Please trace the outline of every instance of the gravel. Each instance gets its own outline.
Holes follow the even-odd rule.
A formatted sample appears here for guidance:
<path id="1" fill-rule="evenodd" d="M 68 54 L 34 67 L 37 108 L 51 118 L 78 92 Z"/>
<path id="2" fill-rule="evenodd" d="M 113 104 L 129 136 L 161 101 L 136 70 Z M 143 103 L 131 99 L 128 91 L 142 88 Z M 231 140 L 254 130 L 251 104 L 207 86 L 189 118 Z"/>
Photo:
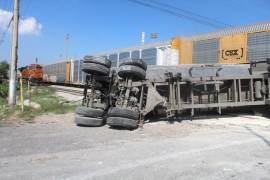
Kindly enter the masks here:
<path id="1" fill-rule="evenodd" d="M 245 115 L 239 116 L 215 117 L 202 118 L 197 120 L 171 123 L 162 121 L 144 124 L 144 128 L 132 131 L 126 130 L 112 129 L 107 126 L 97 128 L 79 127 L 73 124 L 74 117 L 73 113 L 61 115 L 50 114 L 41 116 L 35 120 L 35 124 L 25 124 L 0 128 L 0 179 L 108 179 L 112 180 L 125 179 L 246 179 L 269 179 L 270 175 L 270 120 L 263 117 Z"/>

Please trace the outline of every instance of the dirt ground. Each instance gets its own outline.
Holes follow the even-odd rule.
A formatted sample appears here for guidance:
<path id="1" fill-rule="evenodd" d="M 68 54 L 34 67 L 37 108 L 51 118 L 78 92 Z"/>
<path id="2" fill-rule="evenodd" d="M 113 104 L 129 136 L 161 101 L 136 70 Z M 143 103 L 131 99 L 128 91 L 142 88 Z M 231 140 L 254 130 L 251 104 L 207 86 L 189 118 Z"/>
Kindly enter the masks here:
<path id="1" fill-rule="evenodd" d="M 262 117 L 248 115 L 219 117 L 206 117 L 191 121 L 187 120 L 180 122 L 170 123 L 163 121 L 145 124 L 144 128 L 132 131 L 111 129 L 107 126 L 96 128 L 78 127 L 73 123 L 74 113 L 59 115 L 44 115 L 37 118 L 34 123 L 27 123 L 11 125 L 0 128 L 0 179 L 107 179 L 114 180 L 139 179 L 206 179 L 270 179 L 270 120 Z"/>

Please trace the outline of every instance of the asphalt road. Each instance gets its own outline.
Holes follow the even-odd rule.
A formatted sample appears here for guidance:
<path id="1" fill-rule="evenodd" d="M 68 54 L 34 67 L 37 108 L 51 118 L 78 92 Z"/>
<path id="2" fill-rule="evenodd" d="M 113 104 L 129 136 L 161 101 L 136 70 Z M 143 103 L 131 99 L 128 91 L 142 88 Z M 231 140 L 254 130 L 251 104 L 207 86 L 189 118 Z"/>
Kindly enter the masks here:
<path id="1" fill-rule="evenodd" d="M 111 129 L 107 126 L 96 128 L 77 127 L 73 123 L 73 113 L 64 115 L 48 115 L 38 118 L 35 123 L 4 127 L 0 127 L 0 179 L 98 179 L 122 180 L 131 179 L 188 179 L 192 180 L 197 179 L 261 179 L 270 180 L 270 120 L 262 117 L 251 116 L 231 117 L 204 119 L 171 124 L 164 122 L 159 122 L 146 124 L 143 129 L 132 131 Z"/>

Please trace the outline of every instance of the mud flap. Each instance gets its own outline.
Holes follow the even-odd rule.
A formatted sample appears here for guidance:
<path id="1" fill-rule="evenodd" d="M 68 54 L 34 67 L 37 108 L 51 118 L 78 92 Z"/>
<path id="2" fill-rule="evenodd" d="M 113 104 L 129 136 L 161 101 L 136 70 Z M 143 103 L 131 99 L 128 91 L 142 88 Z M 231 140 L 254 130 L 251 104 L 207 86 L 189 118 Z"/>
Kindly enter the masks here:
<path id="1" fill-rule="evenodd" d="M 147 114 L 155 108 L 158 104 L 165 103 L 166 101 L 157 91 L 155 88 L 151 83 L 148 87 L 147 98 L 146 105 L 143 111 L 143 115 L 146 115 Z"/>

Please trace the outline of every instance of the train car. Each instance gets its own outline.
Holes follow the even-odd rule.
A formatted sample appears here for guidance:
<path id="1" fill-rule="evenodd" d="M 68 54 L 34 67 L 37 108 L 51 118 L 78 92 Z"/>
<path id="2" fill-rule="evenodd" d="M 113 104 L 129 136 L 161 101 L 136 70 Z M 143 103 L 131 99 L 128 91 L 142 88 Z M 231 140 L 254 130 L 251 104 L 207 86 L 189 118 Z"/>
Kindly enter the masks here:
<path id="1" fill-rule="evenodd" d="M 256 24 L 237 27 L 229 28 L 213 32 L 197 35 L 191 37 L 185 38 L 178 37 L 173 40 L 174 48 L 179 49 L 179 64 L 240 64 L 252 62 L 257 61 L 264 61 L 270 57 L 270 23 L 258 23 Z"/>
<path id="2" fill-rule="evenodd" d="M 44 66 L 43 82 L 49 82 L 59 84 L 71 84 L 78 85 L 83 84 L 85 79 L 85 75 L 81 70 L 81 66 L 82 60 L 66 59 L 65 60 L 57 61 L 57 62 L 45 65 Z"/>
<path id="3" fill-rule="evenodd" d="M 149 65 L 175 66 L 181 64 L 243 64 L 255 61 L 263 61 L 270 57 L 270 23 L 261 23 L 257 24 L 224 29 L 214 32 L 187 37 L 176 37 L 169 40 L 158 42 L 148 43 L 124 48 L 120 48 L 102 52 L 91 54 L 93 56 L 106 56 L 112 63 L 112 67 L 118 67 L 123 60 L 127 58 L 139 58 L 144 60 Z M 68 59 L 55 62 L 44 66 L 44 80 L 50 82 L 69 84 L 83 84 L 86 76 L 81 70 L 82 58 L 80 59 Z"/>
<path id="4" fill-rule="evenodd" d="M 33 81 L 38 81 L 38 82 L 42 81 L 43 77 L 43 67 L 41 65 L 37 64 L 30 64 L 30 65 L 23 67 L 19 69 L 21 73 L 23 79 L 28 79 L 26 80 L 31 79 Z"/>
<path id="5" fill-rule="evenodd" d="M 104 56 L 108 58 L 112 63 L 113 68 L 114 67 L 118 67 L 121 62 L 126 59 L 129 58 L 137 58 L 144 59 L 145 62 L 149 65 L 177 65 L 179 61 L 179 49 L 171 45 L 175 42 L 174 38 L 172 39 L 159 42 L 145 43 L 140 45 L 123 48 L 115 49 L 108 51 L 91 54 L 94 56 Z"/>
<path id="6" fill-rule="evenodd" d="M 238 27 L 228 28 L 208 33 L 196 35 L 189 37 L 175 37 L 169 40 L 160 42 L 144 44 L 142 45 L 129 47 L 127 48 L 115 49 L 94 54 L 94 56 L 107 56 L 112 61 L 114 66 L 119 65 L 124 58 L 140 58 L 145 60 L 148 65 L 165 65 L 188 64 L 237 64 L 248 63 L 254 61 L 262 61 L 270 57 L 270 22 L 260 23 L 248 25 Z"/>

